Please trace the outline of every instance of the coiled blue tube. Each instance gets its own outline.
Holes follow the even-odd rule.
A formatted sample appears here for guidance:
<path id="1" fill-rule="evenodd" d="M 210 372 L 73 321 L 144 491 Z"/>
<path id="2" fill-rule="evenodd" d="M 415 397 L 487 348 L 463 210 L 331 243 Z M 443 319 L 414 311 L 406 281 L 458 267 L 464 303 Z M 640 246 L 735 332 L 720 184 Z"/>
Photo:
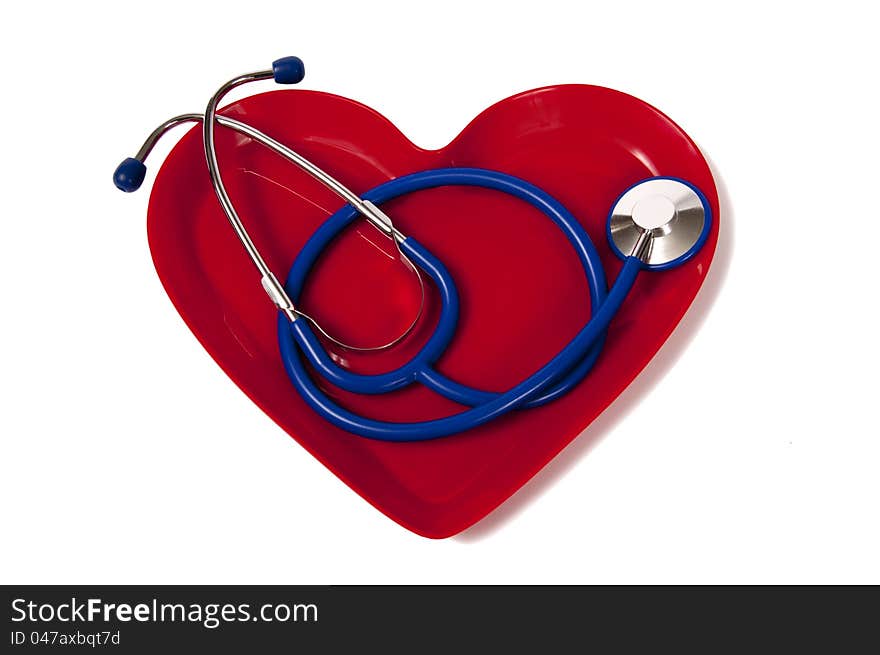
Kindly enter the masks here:
<path id="1" fill-rule="evenodd" d="M 600 353 L 606 329 L 628 293 L 643 263 L 637 257 L 627 259 L 611 291 L 607 293 L 604 274 L 597 252 L 582 226 L 559 202 L 540 189 L 523 180 L 500 172 L 470 168 L 448 168 L 425 171 L 401 177 L 376 187 L 364 195 L 364 199 L 378 204 L 409 193 L 434 187 L 456 185 L 478 186 L 505 192 L 528 202 L 543 212 L 562 230 L 574 248 L 584 268 L 591 300 L 592 317 L 566 347 L 539 370 L 506 392 L 498 393 L 475 389 L 446 378 L 432 367 L 452 339 L 458 316 L 458 295 L 453 279 L 444 266 L 413 238 L 407 238 L 400 244 L 401 250 L 435 282 L 441 297 L 440 319 L 434 333 L 412 360 L 395 370 L 377 375 L 359 375 L 341 368 L 332 361 L 305 320 L 290 321 L 280 313 L 278 321 L 279 345 L 285 368 L 293 384 L 310 406 L 327 420 L 345 430 L 368 438 L 399 442 L 427 440 L 463 432 L 492 420 L 514 409 L 538 406 L 564 395 L 590 371 Z M 303 358 L 307 359 L 320 375 L 338 387 L 361 394 L 382 394 L 418 382 L 448 398 L 472 408 L 444 418 L 420 422 L 397 423 L 367 419 L 339 406 L 321 390 L 307 372 Z M 359 214 L 348 204 L 330 217 L 310 238 L 292 266 L 285 287 L 291 298 L 296 302 L 309 271 L 328 243 Z"/>

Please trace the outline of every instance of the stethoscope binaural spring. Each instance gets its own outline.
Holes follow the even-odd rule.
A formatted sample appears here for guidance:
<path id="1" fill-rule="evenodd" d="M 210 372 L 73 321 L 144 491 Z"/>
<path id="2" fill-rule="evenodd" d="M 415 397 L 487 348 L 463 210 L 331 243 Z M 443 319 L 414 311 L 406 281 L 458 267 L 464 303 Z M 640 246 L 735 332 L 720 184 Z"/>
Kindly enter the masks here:
<path id="1" fill-rule="evenodd" d="M 304 78 L 304 63 L 294 56 L 275 60 L 272 69 L 239 76 L 222 85 L 210 100 L 204 114 L 184 114 L 166 121 L 151 134 L 135 156 L 120 163 L 113 180 L 119 189 L 130 193 L 140 187 L 147 171 L 144 162 L 158 139 L 176 125 L 202 120 L 203 142 L 210 180 L 226 217 L 261 276 L 262 287 L 278 309 L 278 339 L 282 359 L 290 380 L 307 403 L 326 420 L 349 432 L 368 438 L 398 442 L 421 441 L 465 432 L 514 410 L 541 406 L 567 393 L 587 375 L 600 355 L 606 331 L 641 270 L 667 270 L 688 261 L 705 243 L 711 227 L 711 209 L 704 195 L 688 181 L 669 177 L 653 177 L 635 184 L 621 194 L 609 214 L 607 235 L 612 249 L 625 262 L 609 291 L 597 251 L 581 224 L 555 198 L 525 180 L 498 171 L 461 167 L 426 170 L 391 180 L 359 196 L 306 158 L 246 123 L 215 114 L 221 99 L 232 89 L 249 82 L 272 79 L 281 84 L 296 84 Z M 403 195 L 441 186 L 473 186 L 491 189 L 514 196 L 541 211 L 563 232 L 580 260 L 590 292 L 591 319 L 556 356 L 530 376 L 502 394 L 468 387 L 439 373 L 434 367 L 454 335 L 460 307 L 455 282 L 443 264 L 413 238 L 401 233 L 378 206 Z M 421 287 L 422 300 L 416 316 L 405 332 L 386 345 L 355 348 L 334 338 L 295 306 L 310 270 L 324 249 L 344 228 L 361 216 L 394 242 L 404 263 L 412 269 Z M 251 239 L 224 186 L 215 151 L 214 136 L 216 124 L 244 134 L 290 161 L 340 196 L 346 203 L 316 230 L 297 257 L 283 285 L 271 271 Z M 371 395 L 388 393 L 417 382 L 469 408 L 441 419 L 402 423 L 374 420 L 357 414 L 339 405 L 323 392 L 306 369 L 306 361 L 322 378 L 347 391 Z M 335 364 L 314 332 L 343 347 L 358 350 L 377 350 L 391 347 L 406 337 L 419 321 L 425 301 L 425 287 L 420 270 L 432 279 L 441 297 L 440 317 L 433 333 L 410 361 L 395 370 L 375 375 L 360 375 Z"/>

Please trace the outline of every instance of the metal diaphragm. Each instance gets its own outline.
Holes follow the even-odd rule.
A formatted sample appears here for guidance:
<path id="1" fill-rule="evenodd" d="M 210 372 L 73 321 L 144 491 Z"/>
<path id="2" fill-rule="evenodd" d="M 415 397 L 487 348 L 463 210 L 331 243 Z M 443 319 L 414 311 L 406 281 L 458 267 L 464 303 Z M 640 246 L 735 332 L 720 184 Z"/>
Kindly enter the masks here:
<path id="1" fill-rule="evenodd" d="M 638 254 L 648 268 L 667 268 L 687 260 L 702 244 L 709 229 L 710 211 L 705 199 L 696 188 L 681 180 L 669 178 L 651 178 L 635 185 L 622 194 L 611 210 L 608 227 L 609 239 L 620 258 L 632 255 L 641 235 L 646 231 L 650 231 L 651 237 L 645 248 Z"/>

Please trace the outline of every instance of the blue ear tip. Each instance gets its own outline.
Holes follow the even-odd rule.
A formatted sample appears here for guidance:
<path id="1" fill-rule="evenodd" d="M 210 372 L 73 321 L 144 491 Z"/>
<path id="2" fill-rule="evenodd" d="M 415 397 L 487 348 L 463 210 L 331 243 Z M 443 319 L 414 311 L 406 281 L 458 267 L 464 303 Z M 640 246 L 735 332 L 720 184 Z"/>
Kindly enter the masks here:
<path id="1" fill-rule="evenodd" d="M 276 83 L 283 84 L 297 84 L 304 78 L 305 72 L 303 60 L 295 56 L 287 56 L 279 59 L 273 62 L 272 66 L 274 79 Z"/>
<path id="2" fill-rule="evenodd" d="M 144 163 L 134 158 L 129 157 L 124 160 L 116 169 L 114 173 L 114 183 L 118 189 L 128 193 L 135 191 L 142 185 L 146 174 L 146 167 Z"/>

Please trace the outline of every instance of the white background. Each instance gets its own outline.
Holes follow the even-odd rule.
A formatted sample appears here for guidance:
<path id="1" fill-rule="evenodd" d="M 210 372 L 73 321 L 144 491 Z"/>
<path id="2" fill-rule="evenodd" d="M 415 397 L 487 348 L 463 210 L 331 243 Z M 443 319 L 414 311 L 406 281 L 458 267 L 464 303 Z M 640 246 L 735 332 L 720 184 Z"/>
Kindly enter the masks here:
<path id="1" fill-rule="evenodd" d="M 103 583 L 880 582 L 877 268 L 878 222 L 877 32 L 866 3 L 573 2 L 417 3 L 250 2 L 150 2 L 6 4 L 0 30 L 4 79 L 0 173 L 2 188 L 0 367 L 0 583 Z M 304 86 L 356 98 L 384 113 L 419 145 L 439 148 L 487 105 L 521 90 L 558 82 L 596 83 L 631 93 L 662 109 L 687 130 L 711 160 L 722 197 L 722 234 L 716 261 L 693 310 L 637 383 L 558 459 L 491 517 L 459 537 L 435 542 L 410 534 L 368 506 L 263 415 L 220 371 L 179 319 L 153 271 L 143 226 L 152 173 L 143 193 L 125 197 L 110 184 L 112 170 L 162 118 L 201 109 L 219 82 L 288 54 L 301 55 L 308 69 Z M 157 150 L 156 162 L 170 149 L 172 138 Z"/>

